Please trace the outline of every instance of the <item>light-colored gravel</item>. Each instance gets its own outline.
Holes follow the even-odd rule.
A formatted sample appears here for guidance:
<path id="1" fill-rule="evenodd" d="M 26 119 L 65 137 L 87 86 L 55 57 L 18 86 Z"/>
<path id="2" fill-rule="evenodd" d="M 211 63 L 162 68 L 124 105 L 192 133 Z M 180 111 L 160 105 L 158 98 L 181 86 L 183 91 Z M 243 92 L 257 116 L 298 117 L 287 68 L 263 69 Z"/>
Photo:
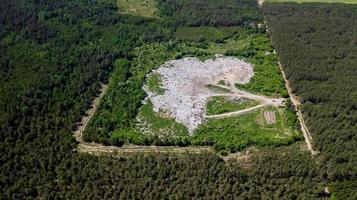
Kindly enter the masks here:
<path id="1" fill-rule="evenodd" d="M 203 62 L 195 58 L 190 57 L 178 60 L 169 61 L 162 65 L 151 73 L 160 73 L 162 80 L 162 84 L 165 91 L 163 95 L 158 95 L 151 92 L 144 85 L 144 89 L 147 93 L 149 98 L 153 104 L 154 111 L 159 112 L 163 112 L 188 128 L 188 129 L 191 134 L 196 127 L 204 122 L 204 114 L 207 101 L 209 97 L 218 95 L 205 86 L 209 84 L 215 85 L 222 80 L 228 85 L 232 86 L 237 83 L 243 84 L 248 83 L 254 74 L 252 65 L 239 59 L 232 57 L 217 56 L 216 58 L 207 60 Z"/>

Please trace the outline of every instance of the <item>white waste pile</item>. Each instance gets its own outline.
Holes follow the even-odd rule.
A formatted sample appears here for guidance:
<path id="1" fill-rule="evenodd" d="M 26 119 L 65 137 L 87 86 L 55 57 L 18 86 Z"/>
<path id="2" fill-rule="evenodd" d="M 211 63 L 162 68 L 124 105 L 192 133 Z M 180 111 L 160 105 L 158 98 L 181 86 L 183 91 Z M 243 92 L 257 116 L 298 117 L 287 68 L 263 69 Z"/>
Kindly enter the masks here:
<path id="1" fill-rule="evenodd" d="M 147 93 L 150 100 L 153 104 L 153 108 L 155 112 L 164 112 L 166 116 L 169 116 L 176 119 L 177 122 L 186 126 L 192 135 L 194 129 L 204 121 L 203 116 L 208 98 L 217 94 L 207 89 L 206 85 L 210 84 L 215 85 L 222 80 L 233 86 L 236 83 L 244 84 L 249 82 L 251 78 L 254 74 L 252 65 L 248 63 L 233 57 L 225 57 L 221 56 L 214 59 L 209 59 L 203 62 L 193 57 L 169 61 L 162 65 L 151 73 L 160 73 L 163 87 L 165 91 L 163 95 L 158 95 L 151 92 L 144 85 L 144 89 Z"/>

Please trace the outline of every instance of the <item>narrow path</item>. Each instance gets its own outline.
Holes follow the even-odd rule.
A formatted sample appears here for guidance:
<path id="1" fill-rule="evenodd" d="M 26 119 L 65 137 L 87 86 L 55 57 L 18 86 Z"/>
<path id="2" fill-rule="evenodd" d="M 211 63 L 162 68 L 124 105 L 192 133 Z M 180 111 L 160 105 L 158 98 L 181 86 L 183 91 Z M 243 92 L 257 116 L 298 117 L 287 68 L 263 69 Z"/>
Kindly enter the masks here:
<path id="1" fill-rule="evenodd" d="M 111 146 L 105 146 L 100 144 L 94 143 L 87 143 L 83 142 L 79 144 L 77 149 L 81 152 L 83 152 L 95 155 L 100 155 L 107 154 L 119 156 L 122 155 L 134 153 L 186 153 L 197 154 L 207 152 L 214 152 L 208 147 L 199 147 L 191 146 L 187 147 L 167 146 L 147 146 L 129 145 L 125 145 L 121 147 Z"/>
<path id="2" fill-rule="evenodd" d="M 267 106 L 267 104 L 262 104 L 249 108 L 246 109 L 233 112 L 226 113 L 214 115 L 207 115 L 203 116 L 207 119 L 218 119 L 230 117 L 237 116 L 245 114 L 247 114 L 256 110 L 263 107 Z"/>
<path id="3" fill-rule="evenodd" d="M 86 113 L 82 119 L 77 129 L 74 133 L 74 134 L 76 141 L 81 142 L 83 142 L 82 135 L 87 125 L 90 120 L 94 115 L 99 105 L 99 102 L 106 92 L 108 88 L 108 86 L 102 83 L 100 91 L 100 95 L 93 100 L 91 107 Z"/>
<path id="4" fill-rule="evenodd" d="M 285 85 L 289 94 L 291 101 L 295 107 L 296 112 L 301 126 L 301 130 L 303 133 L 307 146 L 313 156 L 318 154 L 318 151 L 313 150 L 311 139 L 312 141 L 312 139 L 311 135 L 305 123 L 300 107 L 301 104 L 297 96 L 293 93 L 289 82 L 284 71 L 280 62 L 279 63 L 279 67 L 282 73 L 283 77 L 285 81 Z"/>
<path id="5" fill-rule="evenodd" d="M 240 90 L 234 86 L 229 87 L 225 86 L 218 86 L 227 89 L 233 92 L 234 93 L 222 94 L 218 94 L 214 96 L 231 96 L 242 97 L 250 99 L 261 102 L 259 105 L 242 110 L 220 114 L 214 115 L 204 115 L 204 118 L 209 119 L 218 119 L 230 117 L 237 116 L 249 113 L 266 106 L 283 107 L 285 106 L 284 100 L 286 99 L 282 98 L 272 98 L 264 96 L 258 95 L 253 94 L 242 90 Z"/>
<path id="6" fill-rule="evenodd" d="M 220 86 L 220 87 L 231 90 L 234 93 L 232 94 L 227 94 L 228 97 L 228 95 L 233 96 L 237 96 L 246 98 L 262 102 L 262 104 L 270 105 L 276 107 L 284 107 L 285 105 L 284 100 L 286 99 L 282 98 L 273 98 L 265 96 L 253 94 L 239 89 L 234 86 L 228 87 L 224 86 Z M 222 94 L 221 96 L 223 96 Z"/>

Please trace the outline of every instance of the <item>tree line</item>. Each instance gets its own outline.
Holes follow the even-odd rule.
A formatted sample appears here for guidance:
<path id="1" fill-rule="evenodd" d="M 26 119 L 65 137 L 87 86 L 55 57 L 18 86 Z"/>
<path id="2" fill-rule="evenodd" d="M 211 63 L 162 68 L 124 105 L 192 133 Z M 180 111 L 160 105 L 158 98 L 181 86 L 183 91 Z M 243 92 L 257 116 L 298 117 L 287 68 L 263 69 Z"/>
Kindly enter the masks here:
<path id="1" fill-rule="evenodd" d="M 357 67 L 357 59 L 356 55 L 357 49 L 356 31 L 357 27 L 357 5 L 323 4 L 267 4 L 263 10 L 267 20 L 273 42 L 293 90 L 299 97 L 302 104 L 301 108 L 307 125 L 312 133 L 314 147 L 321 152 L 320 158 L 326 165 L 323 171 L 328 178 L 335 180 L 356 179 L 357 171 L 357 163 L 355 159 L 357 155 L 357 92 Z"/>

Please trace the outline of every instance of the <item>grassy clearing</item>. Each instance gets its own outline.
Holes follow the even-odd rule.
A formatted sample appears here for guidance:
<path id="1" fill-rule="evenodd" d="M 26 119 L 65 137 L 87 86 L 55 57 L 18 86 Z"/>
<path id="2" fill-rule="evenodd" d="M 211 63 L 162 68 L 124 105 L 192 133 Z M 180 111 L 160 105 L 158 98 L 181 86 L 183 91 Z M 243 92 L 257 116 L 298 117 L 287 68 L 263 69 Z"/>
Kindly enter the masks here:
<path id="1" fill-rule="evenodd" d="M 146 84 L 149 90 L 154 93 L 159 95 L 164 94 L 165 90 L 161 82 L 161 78 L 160 74 L 154 73 L 155 74 L 150 74 L 147 78 L 147 84 Z"/>
<path id="2" fill-rule="evenodd" d="M 125 14 L 131 14 L 131 15 L 147 17 L 153 18 L 157 17 L 157 12 L 156 1 L 154 0 L 117 0 L 117 4 L 119 9 L 119 12 Z"/>
<path id="3" fill-rule="evenodd" d="M 340 3 L 353 4 L 357 4 L 357 0 L 265 0 L 265 2 L 274 3 L 281 2 L 284 3 L 282 2 L 287 2 L 304 3 Z"/>
<path id="4" fill-rule="evenodd" d="M 176 122 L 175 119 L 170 118 L 163 113 L 158 113 L 153 111 L 153 106 L 151 102 L 149 102 L 142 106 L 139 112 L 138 117 L 138 121 L 134 127 L 130 129 L 117 129 L 111 137 L 112 141 L 118 140 L 122 140 L 126 142 L 138 145 L 157 145 L 164 146 L 171 145 L 186 146 L 190 144 L 188 131 L 185 126 Z"/>
<path id="5" fill-rule="evenodd" d="M 175 33 L 175 38 L 179 40 L 198 41 L 204 41 L 221 42 L 239 32 L 240 27 L 219 27 L 221 28 L 215 27 L 179 27 Z"/>
<path id="6" fill-rule="evenodd" d="M 171 118 L 169 115 L 164 113 L 163 111 L 158 113 L 154 112 L 152 103 L 150 101 L 141 107 L 139 114 L 139 118 L 140 120 L 144 120 L 144 123 L 139 122 L 139 127 L 142 132 L 153 135 L 159 135 L 160 137 L 165 136 L 188 136 L 188 132 L 186 127 L 183 125 L 176 122 L 175 119 Z"/>
<path id="7" fill-rule="evenodd" d="M 278 146 L 287 145 L 301 139 L 298 133 L 292 130 L 290 134 L 286 134 L 286 129 L 282 121 L 282 117 L 278 113 L 276 124 L 270 125 L 265 124 L 262 112 L 268 110 L 274 110 L 274 108 L 265 108 L 260 110 L 243 116 L 220 119 L 209 120 L 207 124 L 199 127 L 195 132 L 192 138 L 192 143 L 198 145 L 213 145 L 213 147 L 216 151 L 227 150 L 234 152 L 241 150 L 247 147 L 255 145 L 258 146 Z"/>
<path id="8" fill-rule="evenodd" d="M 291 122 L 294 116 L 292 111 L 289 118 L 286 117 L 271 127 L 264 124 L 256 124 L 256 118 L 259 113 L 254 116 L 250 114 L 238 117 L 209 121 L 207 125 L 198 128 L 194 136 L 189 136 L 186 127 L 178 123 L 167 114 L 153 112 L 151 104 L 142 105 L 142 101 L 146 96 L 141 86 L 146 82 L 152 91 L 163 92 L 160 82 L 160 77 L 155 75 L 147 78 L 147 74 L 168 60 L 177 59 L 190 56 L 197 57 L 203 60 L 213 57 L 217 54 L 221 54 L 238 57 L 254 64 L 255 75 L 249 84 L 243 85 L 244 89 L 261 93 L 266 93 L 270 95 L 284 95 L 285 89 L 277 63 L 277 59 L 274 53 L 269 40 L 265 34 L 253 32 L 242 29 L 237 34 L 221 43 L 188 41 L 174 41 L 144 45 L 132 51 L 133 59 L 119 62 L 116 76 L 118 80 L 110 81 L 108 93 L 95 117 L 97 122 L 95 126 L 99 136 L 114 143 L 122 144 L 123 142 L 141 145 L 177 145 L 181 146 L 194 145 L 214 145 L 217 150 L 221 146 L 228 150 L 237 150 L 253 145 L 280 145 L 289 144 L 295 140 L 295 133 L 287 136 L 284 132 L 292 132 L 296 122 Z M 218 86 L 208 85 L 207 87 L 217 92 L 230 94 L 230 90 Z M 236 109 L 238 105 L 224 105 L 217 111 Z"/>
<path id="9" fill-rule="evenodd" d="M 252 100 L 244 98 L 237 99 L 233 99 L 232 97 L 219 96 L 215 96 L 210 99 L 207 104 L 207 115 L 213 115 L 220 114 L 228 112 L 232 112 L 245 109 L 251 107 L 255 106 L 259 104 L 259 102 Z"/>

